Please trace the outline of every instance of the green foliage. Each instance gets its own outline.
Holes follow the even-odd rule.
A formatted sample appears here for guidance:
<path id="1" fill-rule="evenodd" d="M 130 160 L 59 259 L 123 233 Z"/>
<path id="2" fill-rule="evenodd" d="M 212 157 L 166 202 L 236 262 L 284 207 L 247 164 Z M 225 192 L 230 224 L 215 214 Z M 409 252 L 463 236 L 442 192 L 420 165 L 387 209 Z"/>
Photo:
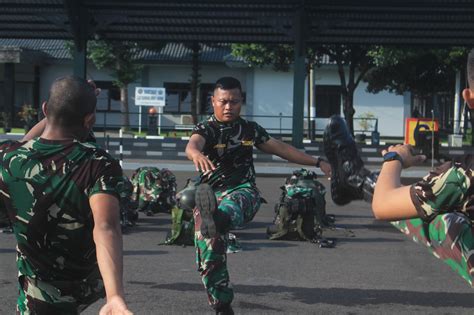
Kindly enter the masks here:
<path id="1" fill-rule="evenodd" d="M 36 119 L 37 111 L 32 105 L 28 104 L 23 104 L 20 111 L 19 110 L 18 115 L 22 121 L 28 124 L 34 122 Z"/>
<path id="2" fill-rule="evenodd" d="M 143 66 L 134 62 L 134 55 L 138 52 L 139 46 L 136 42 L 121 42 L 113 41 L 97 40 L 97 41 L 88 41 L 88 56 L 94 63 L 98 69 L 107 68 L 112 70 L 112 75 L 115 79 L 114 84 L 121 88 L 125 87 L 136 79 Z"/>
<path id="3" fill-rule="evenodd" d="M 441 91 L 448 91 L 452 89 L 454 85 L 455 72 L 464 68 L 466 57 L 468 50 L 464 48 L 440 49 L 412 48 L 377 47 L 368 53 L 374 62 L 375 66 L 364 79 L 368 84 L 367 90 L 373 93 L 377 93 L 383 90 L 387 90 L 399 94 L 409 91 L 415 94 L 422 95 L 427 95 Z"/>
<path id="4" fill-rule="evenodd" d="M 11 115 L 9 112 L 5 112 L 5 111 L 0 113 L 0 124 L 4 129 L 8 129 L 11 128 Z"/>
<path id="5" fill-rule="evenodd" d="M 360 129 L 364 132 L 366 132 L 372 129 L 373 127 L 375 115 L 373 113 L 369 112 L 366 112 L 358 116 L 358 122 Z"/>
<path id="6" fill-rule="evenodd" d="M 288 71 L 290 66 L 293 62 L 294 58 L 294 50 L 292 46 L 280 44 L 232 44 L 232 55 L 236 57 L 242 57 L 250 66 L 257 67 L 262 67 L 266 65 L 272 65 L 276 71 Z"/>

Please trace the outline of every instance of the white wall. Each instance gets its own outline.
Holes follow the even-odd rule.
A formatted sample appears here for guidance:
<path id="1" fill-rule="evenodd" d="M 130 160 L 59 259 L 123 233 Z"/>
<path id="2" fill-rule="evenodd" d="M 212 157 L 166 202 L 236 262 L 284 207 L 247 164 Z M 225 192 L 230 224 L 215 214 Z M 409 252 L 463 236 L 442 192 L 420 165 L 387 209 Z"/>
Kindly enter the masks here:
<path id="1" fill-rule="evenodd" d="M 292 116 L 293 110 L 293 72 L 275 72 L 268 68 L 263 69 L 254 69 L 253 95 L 254 103 L 252 115 L 259 116 L 278 116 L 281 112 L 283 116 Z M 366 83 L 361 82 L 356 90 L 354 94 L 354 107 L 356 111 L 355 118 L 367 112 L 372 112 L 379 120 L 378 129 L 382 137 L 383 136 L 403 137 L 404 133 L 404 118 L 410 114 L 406 112 L 409 104 L 409 98 L 387 92 L 383 92 L 376 94 L 366 92 Z M 340 85 L 339 77 L 334 66 L 328 66 L 323 68 L 315 69 L 315 78 L 314 83 L 317 85 Z M 275 132 L 278 132 L 280 125 L 280 119 L 274 118 L 254 117 L 256 121 L 266 128 L 271 129 Z M 292 118 L 283 118 L 282 123 L 283 133 L 291 133 L 292 125 Z M 316 128 L 322 131 L 327 123 L 327 118 L 316 119 Z M 307 115 L 307 92 L 306 90 L 304 110 L 305 116 Z M 355 119 L 354 125 L 356 130 L 360 128 Z M 342 104 L 341 105 L 341 115 L 343 115 Z"/>
<path id="2" fill-rule="evenodd" d="M 243 107 L 242 114 L 259 123 L 272 132 L 279 132 L 281 126 L 283 133 L 291 133 L 292 129 L 293 99 L 293 72 L 276 72 L 269 68 L 260 69 L 238 68 L 230 68 L 223 65 L 203 65 L 201 69 L 201 83 L 213 83 L 221 76 L 233 76 L 241 81 L 243 90 L 247 93 L 247 105 Z M 354 95 L 355 117 L 367 112 L 373 113 L 379 120 L 378 128 L 381 136 L 391 136 L 402 137 L 404 133 L 404 119 L 408 114 L 410 98 L 383 92 L 375 94 L 365 92 L 366 84 L 361 82 Z M 166 82 L 190 82 L 190 66 L 178 65 L 149 65 L 148 80 L 149 86 L 160 87 Z M 72 73 L 72 63 L 63 64 L 41 66 L 40 95 L 41 100 L 47 100 L 49 87 L 55 78 Z M 340 84 L 335 67 L 328 66 L 315 70 L 315 84 L 334 85 Z M 114 80 L 106 71 L 98 70 L 92 65 L 88 65 L 88 76 L 94 80 L 107 81 Z M 129 101 L 130 111 L 139 111 L 134 105 L 133 95 L 135 87 L 141 85 L 141 78 L 136 83 L 129 85 Z M 324 129 L 328 119 L 316 119 L 316 127 L 320 130 Z M 138 113 L 130 116 L 132 125 L 138 125 Z M 119 124 L 119 114 L 111 121 L 108 117 L 108 123 Z M 307 116 L 307 90 L 305 94 L 304 116 Z M 103 119 L 100 113 L 97 120 L 100 125 Z M 355 120 L 355 129 L 360 128 Z M 285 117 L 280 120 L 280 113 Z M 273 117 L 258 117 L 260 116 L 275 116 Z M 142 121 L 143 126 L 147 121 Z"/>

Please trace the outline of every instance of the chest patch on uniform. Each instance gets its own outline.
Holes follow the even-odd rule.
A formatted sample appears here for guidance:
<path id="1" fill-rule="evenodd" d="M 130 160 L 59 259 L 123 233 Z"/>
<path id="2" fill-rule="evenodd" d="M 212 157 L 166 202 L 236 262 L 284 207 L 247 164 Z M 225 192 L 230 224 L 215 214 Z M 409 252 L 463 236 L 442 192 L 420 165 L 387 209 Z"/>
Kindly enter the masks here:
<path id="1" fill-rule="evenodd" d="M 241 143 L 243 146 L 253 146 L 254 144 L 255 143 L 251 140 L 242 140 Z"/>
<path id="2" fill-rule="evenodd" d="M 226 148 L 227 145 L 225 144 L 217 144 L 213 147 L 216 149 L 221 149 Z"/>

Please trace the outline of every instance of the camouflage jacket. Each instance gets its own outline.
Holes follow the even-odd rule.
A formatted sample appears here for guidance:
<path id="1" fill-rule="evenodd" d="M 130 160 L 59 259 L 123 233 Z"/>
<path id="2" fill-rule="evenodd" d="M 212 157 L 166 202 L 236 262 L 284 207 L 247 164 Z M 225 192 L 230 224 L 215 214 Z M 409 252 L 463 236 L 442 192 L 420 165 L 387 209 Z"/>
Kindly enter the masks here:
<path id="1" fill-rule="evenodd" d="M 140 201 L 156 202 L 160 199 L 171 206 L 174 206 L 176 202 L 175 198 L 176 192 L 176 177 L 171 171 L 165 168 L 161 169 L 154 167 L 140 167 L 134 171 L 131 177 L 131 181 L 133 186 L 133 191 L 131 199 L 136 203 Z"/>
<path id="2" fill-rule="evenodd" d="M 229 123 L 220 123 L 213 114 L 209 119 L 196 125 L 192 134 L 198 134 L 205 138 L 205 146 L 203 152 L 213 163 L 216 167 L 216 169 L 209 178 L 203 176 L 200 181 L 209 183 L 216 190 L 224 189 L 244 183 L 248 182 L 255 183 L 255 171 L 253 163 L 253 146 L 257 146 L 268 141 L 270 137 L 264 128 L 257 123 L 245 120 L 240 118 L 233 122 Z"/>
<path id="3" fill-rule="evenodd" d="M 462 213 L 472 220 L 474 220 L 474 200 L 473 179 L 474 155 L 467 155 L 462 160 L 454 162 L 447 162 L 437 168 L 428 175 L 422 180 L 411 186 L 411 197 L 420 217 L 426 221 L 432 220 L 436 215 L 449 212 L 457 212 Z"/>
<path id="4" fill-rule="evenodd" d="M 82 279 L 97 271 L 96 251 L 92 233 L 94 224 L 89 199 L 93 194 L 100 193 L 111 194 L 119 198 L 117 188 L 122 180 L 122 171 L 117 161 L 93 143 L 82 143 L 71 140 L 49 140 L 37 138 L 26 142 L 7 141 L 0 143 L 0 186 L 1 196 L 11 217 L 16 238 L 18 255 L 17 263 L 19 274 L 48 281 L 53 280 L 75 280 Z"/>

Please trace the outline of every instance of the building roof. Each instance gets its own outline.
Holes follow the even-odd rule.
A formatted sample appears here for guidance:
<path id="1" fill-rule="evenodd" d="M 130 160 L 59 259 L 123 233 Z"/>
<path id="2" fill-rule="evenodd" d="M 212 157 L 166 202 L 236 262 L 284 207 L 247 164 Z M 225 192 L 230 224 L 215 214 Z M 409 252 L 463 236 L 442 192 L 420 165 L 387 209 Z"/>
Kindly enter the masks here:
<path id="1" fill-rule="evenodd" d="M 40 39 L 4 39 L 0 38 L 0 48 L 20 49 L 23 56 L 32 55 L 40 56 L 42 60 L 71 60 L 72 58 L 64 40 Z M 177 64 L 182 63 L 189 64 L 192 60 L 192 50 L 189 45 L 181 43 L 168 43 L 158 51 L 147 49 L 143 49 L 137 50 L 134 57 L 138 61 L 145 64 L 162 63 L 170 63 Z M 231 44 L 224 44 L 222 43 L 209 45 L 201 44 L 201 49 L 199 59 L 200 63 L 224 63 L 245 66 L 246 64 L 243 58 L 231 55 Z M 323 57 L 322 64 L 333 64 L 328 55 Z"/>
<path id="2" fill-rule="evenodd" d="M 43 39 L 10 39 L 0 38 L 0 47 L 15 49 L 20 49 L 25 52 L 41 52 L 44 59 L 67 60 L 72 59 L 65 40 Z M 189 46 L 182 43 L 167 43 L 161 50 L 157 51 L 149 49 L 141 49 L 136 51 L 135 56 L 135 60 L 145 63 L 190 63 L 192 58 L 192 50 Z M 242 59 L 231 55 L 231 49 L 230 44 L 215 44 L 213 45 L 201 45 L 201 52 L 199 56 L 200 63 L 244 62 Z"/>
<path id="3" fill-rule="evenodd" d="M 56 39 L 103 38 L 117 40 L 218 43 L 246 42 L 293 43 L 299 33 L 308 44 L 349 44 L 470 45 L 474 45 L 474 2 L 470 0 L 274 0 L 132 0 L 1 0 L 0 25 L 0 38 L 35 38 Z"/>

